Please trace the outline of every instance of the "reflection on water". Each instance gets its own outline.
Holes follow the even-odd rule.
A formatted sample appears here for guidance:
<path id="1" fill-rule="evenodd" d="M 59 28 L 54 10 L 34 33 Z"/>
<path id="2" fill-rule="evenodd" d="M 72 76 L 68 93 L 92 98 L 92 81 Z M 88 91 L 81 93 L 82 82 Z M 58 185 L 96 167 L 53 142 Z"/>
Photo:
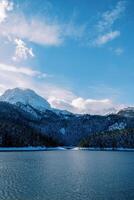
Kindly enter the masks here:
<path id="1" fill-rule="evenodd" d="M 134 200 L 134 152 L 103 152 L 77 151 L 73 151 L 68 151 L 28 152 L 0 152 L 0 200 L 71 200 L 130 200 Z"/>

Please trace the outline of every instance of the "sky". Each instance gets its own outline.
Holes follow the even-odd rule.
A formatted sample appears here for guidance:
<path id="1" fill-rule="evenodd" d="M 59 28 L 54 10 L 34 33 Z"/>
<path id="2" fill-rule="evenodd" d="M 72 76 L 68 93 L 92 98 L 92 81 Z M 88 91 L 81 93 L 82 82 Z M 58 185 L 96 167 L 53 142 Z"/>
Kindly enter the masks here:
<path id="1" fill-rule="evenodd" d="M 0 0 L 0 95 L 7 89 L 16 87 L 25 88 L 29 88 L 35 90 L 38 94 L 42 96 L 55 108 L 66 110 L 76 113 L 103 114 L 116 111 L 125 107 L 134 106 L 134 94 L 133 90 L 134 70 L 134 47 L 133 43 L 134 27 L 134 0 L 101 0 L 103 1 L 93 0 L 40 0 L 36 1 L 30 0 Z"/>

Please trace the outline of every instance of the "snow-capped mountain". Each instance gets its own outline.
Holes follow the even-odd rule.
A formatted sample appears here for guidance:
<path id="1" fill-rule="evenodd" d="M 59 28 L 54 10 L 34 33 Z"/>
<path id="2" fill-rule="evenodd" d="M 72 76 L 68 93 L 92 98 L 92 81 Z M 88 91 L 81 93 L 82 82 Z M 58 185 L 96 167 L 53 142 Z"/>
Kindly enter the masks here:
<path id="1" fill-rule="evenodd" d="M 51 137 L 58 141 L 62 144 L 67 145 L 77 145 L 82 139 L 87 137 L 91 134 L 104 132 L 121 131 L 127 129 L 134 128 L 134 108 L 128 108 L 122 110 L 116 114 L 111 114 L 103 116 L 101 115 L 93 115 L 85 114 L 83 115 L 73 114 L 69 112 L 51 108 L 50 104 L 43 98 L 38 95 L 33 91 L 29 89 L 25 89 L 14 88 L 6 91 L 0 98 L 0 138 L 1 136 L 1 131 L 3 134 L 3 142 L 5 139 L 7 131 L 10 139 L 10 136 L 14 135 L 15 137 L 14 141 L 18 141 L 18 137 L 25 141 L 22 141 L 23 145 L 30 144 L 31 146 L 31 138 L 32 136 L 34 142 L 38 140 L 38 134 L 42 136 Z M 31 135 L 33 135 L 29 137 L 29 130 Z M 25 136 L 23 137 L 23 132 L 25 132 Z M 25 129 L 28 129 L 27 134 Z M 40 142 L 43 140 L 41 138 Z M 10 127 L 8 126 L 10 123 Z"/>
<path id="2" fill-rule="evenodd" d="M 26 109 L 29 109 L 31 107 L 36 109 L 40 111 L 50 110 L 51 108 L 50 104 L 42 97 L 35 93 L 33 90 L 27 89 L 13 88 L 15 89 L 10 89 L 6 90 L 4 94 L 1 96 L 0 97 L 0 101 L 2 101 L 17 105 L 21 106 L 22 108 L 22 104 Z"/>
<path id="3" fill-rule="evenodd" d="M 69 112 L 70 111 L 56 109 L 51 107 L 51 105 L 42 97 L 37 94 L 37 93 L 30 89 L 13 88 L 15 89 L 10 89 L 6 90 L 4 94 L 1 96 L 0 97 L 0 102 L 8 102 L 8 103 L 16 105 L 21 109 L 34 115 L 34 117 L 39 118 L 41 114 L 42 113 L 46 112 L 48 110 L 53 112 L 58 115 L 60 115 L 66 117 L 73 114 Z"/>
<path id="4" fill-rule="evenodd" d="M 126 117 L 134 117 L 134 107 L 127 107 L 129 108 L 125 108 L 119 111 L 118 114 L 119 115 Z"/>

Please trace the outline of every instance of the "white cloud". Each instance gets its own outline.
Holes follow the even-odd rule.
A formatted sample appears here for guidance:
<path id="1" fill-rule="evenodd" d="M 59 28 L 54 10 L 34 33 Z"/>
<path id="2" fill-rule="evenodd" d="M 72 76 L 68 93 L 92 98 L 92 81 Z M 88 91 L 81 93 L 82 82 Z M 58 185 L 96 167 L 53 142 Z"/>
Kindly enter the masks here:
<path id="1" fill-rule="evenodd" d="M 98 99 L 100 100 L 92 99 L 83 99 L 82 97 L 78 97 L 73 95 L 72 98 L 73 99 L 68 100 L 65 98 L 58 98 L 54 97 L 54 96 L 48 99 L 49 103 L 53 106 L 52 107 L 64 110 L 67 110 L 74 113 L 83 114 L 93 114 L 104 115 L 110 113 L 114 113 L 116 112 L 123 107 L 125 106 L 123 105 L 118 105 L 114 103 L 109 99 Z"/>
<path id="2" fill-rule="evenodd" d="M 14 11 L 10 16 L 6 22 L 0 25 L 1 32 L 0 33 L 1 36 L 15 38 L 17 37 L 37 44 L 49 46 L 57 46 L 62 44 L 66 38 L 79 39 L 83 36 L 85 28 L 85 26 L 83 25 L 77 26 L 73 23 L 72 22 L 64 23 L 58 22 L 58 20 L 48 19 L 47 15 L 45 19 L 40 19 L 36 17 L 32 17 L 28 19 L 27 18 L 24 13 L 18 13 Z"/>
<path id="3" fill-rule="evenodd" d="M 111 41 L 116 38 L 120 36 L 120 32 L 118 31 L 111 31 L 113 32 L 109 32 L 105 34 L 98 37 L 94 42 L 94 46 L 101 46 L 105 44 L 110 41 Z"/>
<path id="4" fill-rule="evenodd" d="M 15 4 L 11 3 L 11 1 L 7 0 L 2 0 L 4 6 L 0 9 L 5 11 L 1 12 L 4 13 L 2 18 L 8 20 L 4 20 L 0 25 L 0 37 L 7 38 L 12 41 L 19 37 L 23 41 L 27 42 L 27 41 L 35 43 L 40 45 L 51 46 L 58 46 L 64 43 L 67 37 L 74 40 L 79 40 L 80 38 L 83 43 L 83 37 L 85 41 L 89 32 L 87 29 L 87 25 L 85 24 L 77 25 L 72 19 L 67 22 L 61 22 L 57 16 L 51 16 L 47 11 L 41 19 L 38 15 L 28 17 L 21 9 L 17 9 Z M 119 31 L 113 31 L 112 27 L 116 20 L 120 18 L 125 9 L 125 1 L 119 1 L 114 8 L 105 12 L 101 15 L 100 19 L 95 26 L 96 34 L 95 38 L 93 38 L 91 43 L 95 46 L 95 40 L 103 45 L 112 40 L 118 36 L 112 36 L 111 34 L 119 33 Z M 28 55 L 22 52 L 26 51 L 21 50 L 21 54 L 17 47 L 16 53 L 19 57 L 20 60 L 23 56 L 25 59 Z M 33 56 L 32 49 L 29 49 L 29 51 L 26 50 L 27 53 Z M 13 9 L 13 12 L 6 12 Z M 17 56 L 14 56 L 14 59 L 17 60 Z M 100 42 L 103 40 L 105 42 Z"/>
<path id="5" fill-rule="evenodd" d="M 62 43 L 62 41 L 61 28 L 59 24 L 54 23 L 35 19 L 34 16 L 30 21 L 30 19 L 28 20 L 24 15 L 23 13 L 22 15 L 15 13 L 17 14 L 12 15 L 12 18 L 8 20 L 5 24 L 3 24 L 1 28 L 2 28 L 3 32 L 2 34 L 6 36 L 9 35 L 12 37 L 16 37 L 20 38 L 25 39 L 34 43 L 44 45 L 56 46 Z"/>
<path id="6" fill-rule="evenodd" d="M 32 77 L 39 77 L 39 78 L 43 77 L 43 78 L 47 76 L 47 74 L 42 73 L 39 71 L 37 71 L 27 67 L 18 67 L 10 65 L 5 65 L 7 64 L 0 63 L 0 73 L 2 72 L 6 72 L 7 74 L 7 72 L 11 73 L 9 72 L 16 74 L 14 73 L 19 74 L 26 75 Z"/>
<path id="7" fill-rule="evenodd" d="M 110 41 L 111 41 L 120 36 L 121 34 L 122 33 L 118 30 L 113 30 L 113 26 L 117 20 L 118 19 L 122 16 L 123 12 L 125 11 L 126 5 L 125 1 L 118 1 L 114 9 L 110 10 L 108 10 L 102 14 L 99 20 L 95 26 L 95 36 L 92 41 L 92 45 L 98 47 L 96 46 L 100 46 L 104 45 Z"/>
<path id="8" fill-rule="evenodd" d="M 34 57 L 34 55 L 32 49 L 33 48 L 29 48 L 27 47 L 25 42 L 20 39 L 17 39 L 17 37 L 14 41 L 16 45 L 15 54 L 12 59 L 15 61 L 18 61 L 24 59 L 25 60 L 29 57 Z"/>
<path id="9" fill-rule="evenodd" d="M 23 12 L 21 8 L 16 6 L 17 5 L 8 0 L 0 0 L 0 23 L 0 37 L 1 42 L 2 40 L 2 45 L 1 49 L 7 49 L 7 51 L 10 55 L 6 54 L 6 56 L 8 55 L 8 59 L 11 59 L 13 61 L 20 61 L 18 62 L 25 60 L 29 58 L 33 58 L 34 54 L 32 48 L 27 46 L 28 42 L 31 42 L 35 44 L 47 46 L 57 46 L 62 45 L 67 38 L 75 40 L 78 40 L 82 38 L 84 34 L 85 30 L 85 25 L 76 25 L 73 20 L 70 20 L 65 22 L 61 22 L 57 17 L 57 16 L 54 17 L 50 16 L 48 12 L 46 12 L 41 19 L 41 15 L 39 18 L 40 13 L 35 16 L 29 15 L 31 16 L 27 16 L 27 14 Z M 12 53 L 14 50 L 14 45 L 16 45 L 15 51 L 14 55 L 11 55 L 11 47 L 13 49 Z M 5 55 L 0 54 L 2 55 L 1 56 L 5 57 Z M 9 12 L 7 11 L 12 11 L 13 12 Z"/>
<path id="10" fill-rule="evenodd" d="M 97 114 L 106 114 L 110 112 L 114 112 L 116 111 L 112 101 L 109 99 L 103 99 L 99 100 L 93 99 L 84 99 L 80 97 L 77 98 L 72 101 L 72 104 L 76 109 L 78 113 L 82 113 Z"/>
<path id="11" fill-rule="evenodd" d="M 112 25 L 114 24 L 116 20 L 120 18 L 122 14 L 125 10 L 125 1 L 121 1 L 117 2 L 117 3 L 114 9 L 110 10 L 107 11 L 103 13 L 100 20 L 96 26 L 96 27 L 99 32 L 103 32 L 108 30 L 111 29 Z"/>
<path id="12" fill-rule="evenodd" d="M 0 71 L 0 75 L 1 79 L 0 80 L 0 84 L 4 86 L 0 88 L 0 93 L 4 91 L 9 88 L 20 87 L 25 87 L 30 86 L 31 80 L 32 80 L 32 76 L 29 76 L 24 73 L 17 72 L 17 70 L 15 71 L 16 70 L 12 68 L 11 70 L 8 70 L 8 68 L 3 69 L 3 67 L 1 67 Z"/>
<path id="13" fill-rule="evenodd" d="M 26 15 L 19 10 L 19 11 L 14 8 L 16 8 L 11 1 L 7 0 L 0 0 L 0 22 L 4 22 L 0 24 L 0 28 L 1 32 L 0 33 L 1 37 L 5 37 L 10 38 L 12 40 L 17 37 L 23 39 L 25 39 L 32 42 L 43 45 L 58 45 L 62 43 L 61 29 L 61 25 L 53 20 L 48 20 L 48 19 L 47 15 L 45 20 L 41 19 L 38 19 L 34 17 L 30 18 L 27 18 Z M 14 12 L 10 13 L 6 12 L 11 10 Z M 4 20 L 7 19 L 6 21 Z"/>
<path id="14" fill-rule="evenodd" d="M 0 0 L 0 23 L 4 22 L 7 17 L 8 12 L 12 10 L 13 10 L 13 3 L 8 1 L 9 0 Z"/>
<path id="15" fill-rule="evenodd" d="M 45 77 L 46 77 L 50 76 L 46 74 L 39 71 L 34 70 L 28 67 L 21 67 L 10 65 L 0 63 L 0 94 L 2 93 L 7 89 L 11 89 L 17 87 L 25 88 L 29 88 L 35 90 L 40 94 L 46 98 L 51 95 L 56 93 L 57 90 L 57 95 L 62 95 L 62 91 L 61 93 L 59 88 L 58 90 L 56 86 L 50 86 L 50 85 L 46 83 L 46 81 Z"/>

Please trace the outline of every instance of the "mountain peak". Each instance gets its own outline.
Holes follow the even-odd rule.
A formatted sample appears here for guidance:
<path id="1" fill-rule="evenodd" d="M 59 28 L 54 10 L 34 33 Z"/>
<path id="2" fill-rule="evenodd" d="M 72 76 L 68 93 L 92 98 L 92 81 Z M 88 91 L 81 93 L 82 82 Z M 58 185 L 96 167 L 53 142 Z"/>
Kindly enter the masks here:
<path id="1" fill-rule="evenodd" d="M 15 88 L 13 89 L 9 89 L 4 92 L 4 94 L 0 97 L 0 101 L 5 101 L 9 103 L 14 104 L 21 103 L 25 105 L 29 105 L 36 109 L 40 110 L 41 111 L 48 109 L 51 109 L 51 107 L 49 103 L 42 97 L 37 94 L 37 93 L 30 89 Z"/>
<path id="2" fill-rule="evenodd" d="M 118 114 L 125 117 L 134 117 L 134 107 L 128 107 L 126 108 L 125 108 L 119 111 Z"/>

